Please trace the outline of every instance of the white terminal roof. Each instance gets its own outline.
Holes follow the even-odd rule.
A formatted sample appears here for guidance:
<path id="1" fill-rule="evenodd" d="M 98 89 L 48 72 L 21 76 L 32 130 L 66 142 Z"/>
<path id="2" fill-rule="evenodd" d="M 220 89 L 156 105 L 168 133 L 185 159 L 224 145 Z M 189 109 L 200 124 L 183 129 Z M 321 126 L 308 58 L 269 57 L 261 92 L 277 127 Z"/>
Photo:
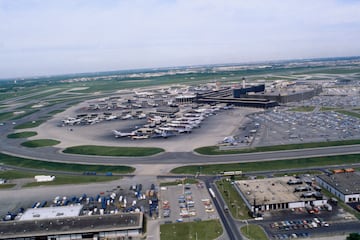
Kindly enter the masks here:
<path id="1" fill-rule="evenodd" d="M 83 207 L 83 205 L 78 204 L 80 205 L 64 206 L 53 207 L 37 208 L 30 208 L 26 210 L 19 220 L 21 221 L 32 220 L 54 219 L 58 218 L 75 217 L 80 215 L 80 212 Z"/>

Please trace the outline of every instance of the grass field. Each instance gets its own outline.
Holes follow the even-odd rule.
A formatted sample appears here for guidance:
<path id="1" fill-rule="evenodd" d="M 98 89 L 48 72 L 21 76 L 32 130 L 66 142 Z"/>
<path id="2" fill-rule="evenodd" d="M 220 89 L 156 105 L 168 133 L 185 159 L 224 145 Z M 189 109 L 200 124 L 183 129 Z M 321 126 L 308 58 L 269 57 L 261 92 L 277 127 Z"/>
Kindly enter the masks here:
<path id="1" fill-rule="evenodd" d="M 258 162 L 236 163 L 228 164 L 223 164 L 201 165 L 201 174 L 207 174 L 214 175 L 221 172 L 228 171 L 232 171 L 239 170 L 245 172 L 247 172 L 286 169 L 292 169 L 308 167 L 319 167 L 323 166 L 345 164 L 360 163 L 360 154 L 352 154 L 348 155 L 332 156 L 324 157 L 306 158 L 283 160 L 268 161 Z M 191 166 L 185 166 L 176 168 L 171 170 L 172 173 L 177 174 L 196 174 L 199 170 L 199 166 L 193 165 Z"/>
<path id="2" fill-rule="evenodd" d="M 249 219 L 250 217 L 248 213 L 248 211 L 249 211 L 244 202 L 231 183 L 231 181 L 226 181 L 224 178 L 216 182 L 217 187 L 224 199 L 228 206 L 229 210 L 234 218 L 245 220 L 243 219 Z"/>
<path id="3" fill-rule="evenodd" d="M 136 168 L 125 166 L 113 166 L 97 165 L 75 164 L 61 163 L 33 160 L 16 157 L 0 153 L 0 163 L 7 165 L 27 168 L 34 169 L 41 169 L 55 171 L 83 172 L 87 171 L 92 172 L 104 173 L 109 172 L 121 174 L 125 174 L 134 172 Z"/>
<path id="4" fill-rule="evenodd" d="M 60 141 L 49 139 L 39 139 L 37 140 L 27 141 L 20 144 L 23 146 L 31 148 L 44 147 L 48 146 L 52 146 L 56 145 L 60 143 Z"/>
<path id="5" fill-rule="evenodd" d="M 19 171 L 9 170 L 11 171 L 1 171 L 0 174 L 0 178 L 7 179 L 12 179 L 29 178 L 33 178 L 35 174 L 34 173 Z"/>
<path id="6" fill-rule="evenodd" d="M 32 128 L 40 126 L 41 124 L 45 122 L 45 120 L 36 120 L 38 121 L 25 122 L 27 123 L 20 124 L 15 126 L 14 129 L 21 129 Z"/>
<path id="7" fill-rule="evenodd" d="M 162 182 L 161 181 L 160 186 L 172 186 L 176 185 L 174 186 L 181 184 L 197 184 L 198 182 L 198 180 L 196 179 L 191 179 L 188 178 L 184 179 L 184 181 L 180 180 L 178 180 L 171 182 Z"/>
<path id="8" fill-rule="evenodd" d="M 0 184 L 0 190 L 3 189 L 8 189 L 12 188 L 17 184 L 11 184 L 5 183 L 7 184 Z"/>
<path id="9" fill-rule="evenodd" d="M 218 238 L 222 234 L 223 230 L 221 224 L 219 220 L 207 220 L 209 221 L 193 222 L 186 222 L 170 224 L 164 224 L 160 225 L 160 240 L 183 240 L 185 239 L 210 240 Z"/>
<path id="10" fill-rule="evenodd" d="M 37 132 L 29 131 L 25 131 L 27 132 L 20 132 L 7 135 L 7 137 L 12 139 L 21 138 L 28 138 L 34 136 L 38 135 L 37 134 Z"/>
<path id="11" fill-rule="evenodd" d="M 55 175 L 55 180 L 50 182 L 32 182 L 24 185 L 23 187 L 27 187 L 46 186 L 58 185 L 73 184 L 96 183 L 111 181 L 120 179 L 122 177 L 110 176 L 79 176 L 59 175 Z"/>
<path id="12" fill-rule="evenodd" d="M 268 239 L 264 231 L 260 226 L 252 224 L 250 224 L 246 226 L 242 226 L 240 230 L 241 230 L 242 234 L 246 236 L 249 240 L 266 240 Z"/>
<path id="13" fill-rule="evenodd" d="M 64 153 L 77 154 L 87 155 L 108 156 L 125 156 L 132 157 L 145 156 L 149 156 L 164 152 L 164 150 L 160 148 L 156 148 L 134 147 L 117 147 L 101 146 L 85 145 L 83 146 L 78 146 L 67 148 L 63 151 Z"/>
<path id="14" fill-rule="evenodd" d="M 313 106 L 301 106 L 299 107 L 294 108 L 288 110 L 291 110 L 289 111 L 304 112 L 310 112 L 314 111 L 315 107 Z"/>
<path id="15" fill-rule="evenodd" d="M 352 112 L 353 111 L 340 110 L 336 110 L 336 112 L 346 115 L 358 118 L 360 118 L 360 113 Z"/>
<path id="16" fill-rule="evenodd" d="M 215 155 L 238 154 L 245 153 L 260 152 L 275 151 L 290 150 L 310 148 L 325 147 L 336 146 L 340 146 L 353 145 L 360 144 L 360 140 L 345 140 L 343 141 L 337 141 L 321 142 L 309 143 L 295 144 L 279 145 L 271 146 L 257 147 L 245 149 L 220 150 L 219 151 L 219 147 L 215 146 L 210 146 L 194 149 L 194 151 L 200 154 L 207 155 Z"/>

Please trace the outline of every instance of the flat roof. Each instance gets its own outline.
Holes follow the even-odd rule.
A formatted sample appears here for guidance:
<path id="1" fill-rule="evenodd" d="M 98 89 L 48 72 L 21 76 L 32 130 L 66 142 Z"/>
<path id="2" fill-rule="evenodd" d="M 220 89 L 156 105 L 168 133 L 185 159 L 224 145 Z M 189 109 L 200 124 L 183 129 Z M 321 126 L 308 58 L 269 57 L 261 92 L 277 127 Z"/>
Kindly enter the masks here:
<path id="1" fill-rule="evenodd" d="M 36 220 L 50 219 L 61 218 L 75 217 L 80 215 L 80 212 L 83 207 L 83 205 L 79 204 L 80 205 L 62 206 L 55 207 L 35 208 L 31 208 L 27 209 L 21 217 L 19 221 Z"/>
<path id="2" fill-rule="evenodd" d="M 340 192 L 345 195 L 354 194 L 360 194 L 360 174 L 357 172 L 347 172 L 349 173 L 344 172 L 346 173 L 341 173 L 329 175 L 322 175 L 316 176 L 319 178 L 336 189 Z"/>
<path id="3" fill-rule="evenodd" d="M 304 192 L 295 192 L 295 187 L 309 186 L 305 184 L 297 185 L 290 185 L 286 183 L 291 179 L 296 179 L 293 177 L 280 177 L 276 178 L 272 178 L 249 180 L 241 180 L 235 182 L 249 203 L 253 205 L 255 199 L 256 205 L 263 205 L 283 203 L 300 202 L 305 201 L 305 199 L 302 199 L 301 196 Z M 311 198 L 306 198 L 307 201 L 316 199 L 313 197 Z"/>
<path id="4" fill-rule="evenodd" d="M 120 213 L 118 214 L 89 216 L 85 216 L 69 218 L 54 219 L 23 221 L 16 221 L 0 222 L 0 239 L 41 236 L 58 235 L 68 234 L 87 233 L 107 232 L 111 231 L 132 230 L 138 230 L 142 229 L 143 221 L 143 213 Z"/>

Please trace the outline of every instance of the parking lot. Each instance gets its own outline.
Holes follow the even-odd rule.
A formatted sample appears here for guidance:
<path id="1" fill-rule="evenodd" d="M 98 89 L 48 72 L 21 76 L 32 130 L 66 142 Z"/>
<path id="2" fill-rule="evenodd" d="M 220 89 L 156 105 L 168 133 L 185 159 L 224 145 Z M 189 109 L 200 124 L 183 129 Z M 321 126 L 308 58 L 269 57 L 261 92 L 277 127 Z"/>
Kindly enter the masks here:
<path id="1" fill-rule="evenodd" d="M 160 217 L 163 218 L 162 223 L 179 222 L 186 222 L 206 220 L 218 218 L 218 215 L 216 211 L 215 206 L 212 205 L 211 198 L 207 190 L 202 183 L 197 184 L 189 184 L 173 186 L 164 187 L 160 188 Z"/>

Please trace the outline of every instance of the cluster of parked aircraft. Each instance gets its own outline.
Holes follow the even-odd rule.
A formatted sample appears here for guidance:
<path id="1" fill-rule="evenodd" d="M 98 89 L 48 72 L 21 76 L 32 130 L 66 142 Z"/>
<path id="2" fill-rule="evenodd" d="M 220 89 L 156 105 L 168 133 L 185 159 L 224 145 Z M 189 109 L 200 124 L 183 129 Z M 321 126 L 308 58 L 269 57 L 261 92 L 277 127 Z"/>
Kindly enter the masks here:
<path id="1" fill-rule="evenodd" d="M 217 111 L 221 109 L 217 107 L 214 108 L 195 109 L 189 112 L 183 113 L 181 117 L 173 117 L 175 118 L 157 116 L 157 115 L 149 117 L 148 118 L 147 124 L 142 127 L 130 132 L 122 132 L 118 130 L 114 130 L 112 131 L 115 137 L 118 138 L 129 137 L 134 140 L 140 139 L 155 138 L 160 138 L 158 137 L 166 138 L 180 134 L 187 133 L 191 133 L 194 128 L 199 128 L 202 121 L 207 117 L 214 114 Z"/>
<path id="2" fill-rule="evenodd" d="M 85 125 L 98 123 L 104 120 L 109 121 L 117 119 L 125 120 L 137 118 L 138 119 L 142 119 L 146 118 L 146 114 L 142 113 L 135 116 L 131 114 L 126 114 L 121 116 L 113 115 L 112 113 L 108 114 L 109 113 L 105 113 L 101 116 L 98 115 L 100 114 L 90 114 L 92 115 L 85 114 L 79 115 L 76 117 L 67 117 L 66 119 L 62 120 L 62 124 L 65 125 L 71 125 L 69 126 L 78 125 Z"/>

